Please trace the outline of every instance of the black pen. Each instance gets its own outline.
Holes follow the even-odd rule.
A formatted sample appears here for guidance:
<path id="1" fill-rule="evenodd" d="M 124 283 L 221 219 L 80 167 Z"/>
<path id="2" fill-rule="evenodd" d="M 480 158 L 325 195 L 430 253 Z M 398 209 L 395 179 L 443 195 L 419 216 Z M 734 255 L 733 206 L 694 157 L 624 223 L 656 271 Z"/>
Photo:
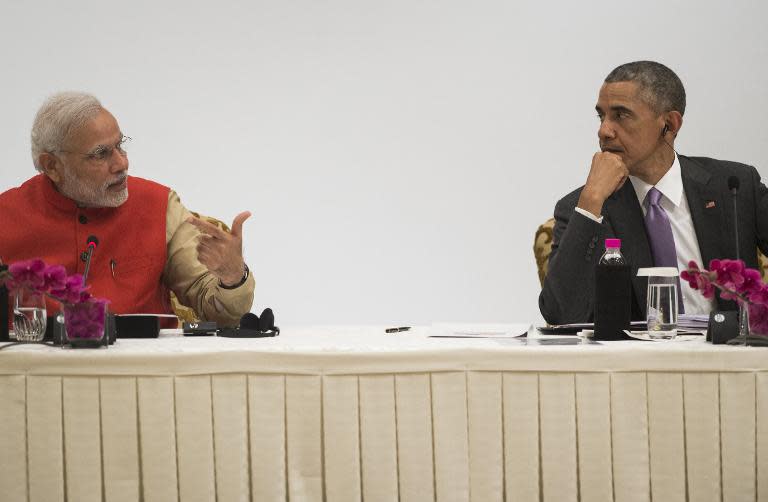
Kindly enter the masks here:
<path id="1" fill-rule="evenodd" d="M 410 330 L 412 328 L 409 326 L 406 326 L 402 327 L 397 327 L 384 329 L 386 333 L 396 333 Z"/>

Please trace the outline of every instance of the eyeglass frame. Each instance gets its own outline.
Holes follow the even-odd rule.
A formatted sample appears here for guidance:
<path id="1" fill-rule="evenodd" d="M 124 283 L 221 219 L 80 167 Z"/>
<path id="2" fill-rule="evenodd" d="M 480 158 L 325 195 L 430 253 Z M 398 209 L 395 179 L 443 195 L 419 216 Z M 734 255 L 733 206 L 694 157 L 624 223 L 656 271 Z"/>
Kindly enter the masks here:
<path id="1" fill-rule="evenodd" d="M 96 163 L 104 162 L 112 158 L 113 153 L 117 151 L 123 158 L 127 158 L 127 152 L 122 146 L 132 141 L 131 137 L 121 133 L 121 138 L 114 146 L 98 145 L 90 152 L 85 153 L 66 150 L 54 150 L 54 152 L 74 154 L 82 155 L 87 160 Z"/>

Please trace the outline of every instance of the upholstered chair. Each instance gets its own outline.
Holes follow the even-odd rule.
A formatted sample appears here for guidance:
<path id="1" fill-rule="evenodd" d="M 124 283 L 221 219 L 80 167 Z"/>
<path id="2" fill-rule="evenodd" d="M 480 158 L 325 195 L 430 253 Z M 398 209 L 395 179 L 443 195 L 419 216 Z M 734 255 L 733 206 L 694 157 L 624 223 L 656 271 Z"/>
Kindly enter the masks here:
<path id="1" fill-rule="evenodd" d="M 554 218 L 551 218 L 539 226 L 535 234 L 534 244 L 533 249 L 537 267 L 539 280 L 542 286 L 547 273 L 549 256 L 551 252 L 553 237 Z"/>

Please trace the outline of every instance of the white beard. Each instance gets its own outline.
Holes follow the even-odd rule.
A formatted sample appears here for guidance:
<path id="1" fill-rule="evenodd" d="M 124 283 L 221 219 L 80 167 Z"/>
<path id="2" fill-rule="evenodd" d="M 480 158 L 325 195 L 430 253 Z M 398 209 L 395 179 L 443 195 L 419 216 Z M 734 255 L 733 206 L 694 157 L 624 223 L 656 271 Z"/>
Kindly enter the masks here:
<path id="1" fill-rule="evenodd" d="M 128 192 L 127 185 L 124 190 L 117 192 L 111 192 L 107 190 L 108 186 L 116 181 L 121 181 L 126 175 L 98 187 L 81 179 L 72 173 L 70 169 L 64 169 L 61 183 L 57 187 L 61 194 L 73 200 L 81 207 L 118 207 L 124 203 L 128 197 Z"/>

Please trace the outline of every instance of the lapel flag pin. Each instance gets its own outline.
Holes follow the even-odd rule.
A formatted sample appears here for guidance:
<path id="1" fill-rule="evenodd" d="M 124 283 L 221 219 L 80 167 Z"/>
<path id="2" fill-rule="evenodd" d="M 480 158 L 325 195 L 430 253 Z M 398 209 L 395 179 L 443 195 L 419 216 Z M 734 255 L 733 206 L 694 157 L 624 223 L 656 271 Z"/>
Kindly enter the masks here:
<path id="1" fill-rule="evenodd" d="M 711 201 L 707 201 L 705 207 L 707 209 L 714 208 L 715 206 L 716 205 L 714 200 L 709 200 Z"/>

